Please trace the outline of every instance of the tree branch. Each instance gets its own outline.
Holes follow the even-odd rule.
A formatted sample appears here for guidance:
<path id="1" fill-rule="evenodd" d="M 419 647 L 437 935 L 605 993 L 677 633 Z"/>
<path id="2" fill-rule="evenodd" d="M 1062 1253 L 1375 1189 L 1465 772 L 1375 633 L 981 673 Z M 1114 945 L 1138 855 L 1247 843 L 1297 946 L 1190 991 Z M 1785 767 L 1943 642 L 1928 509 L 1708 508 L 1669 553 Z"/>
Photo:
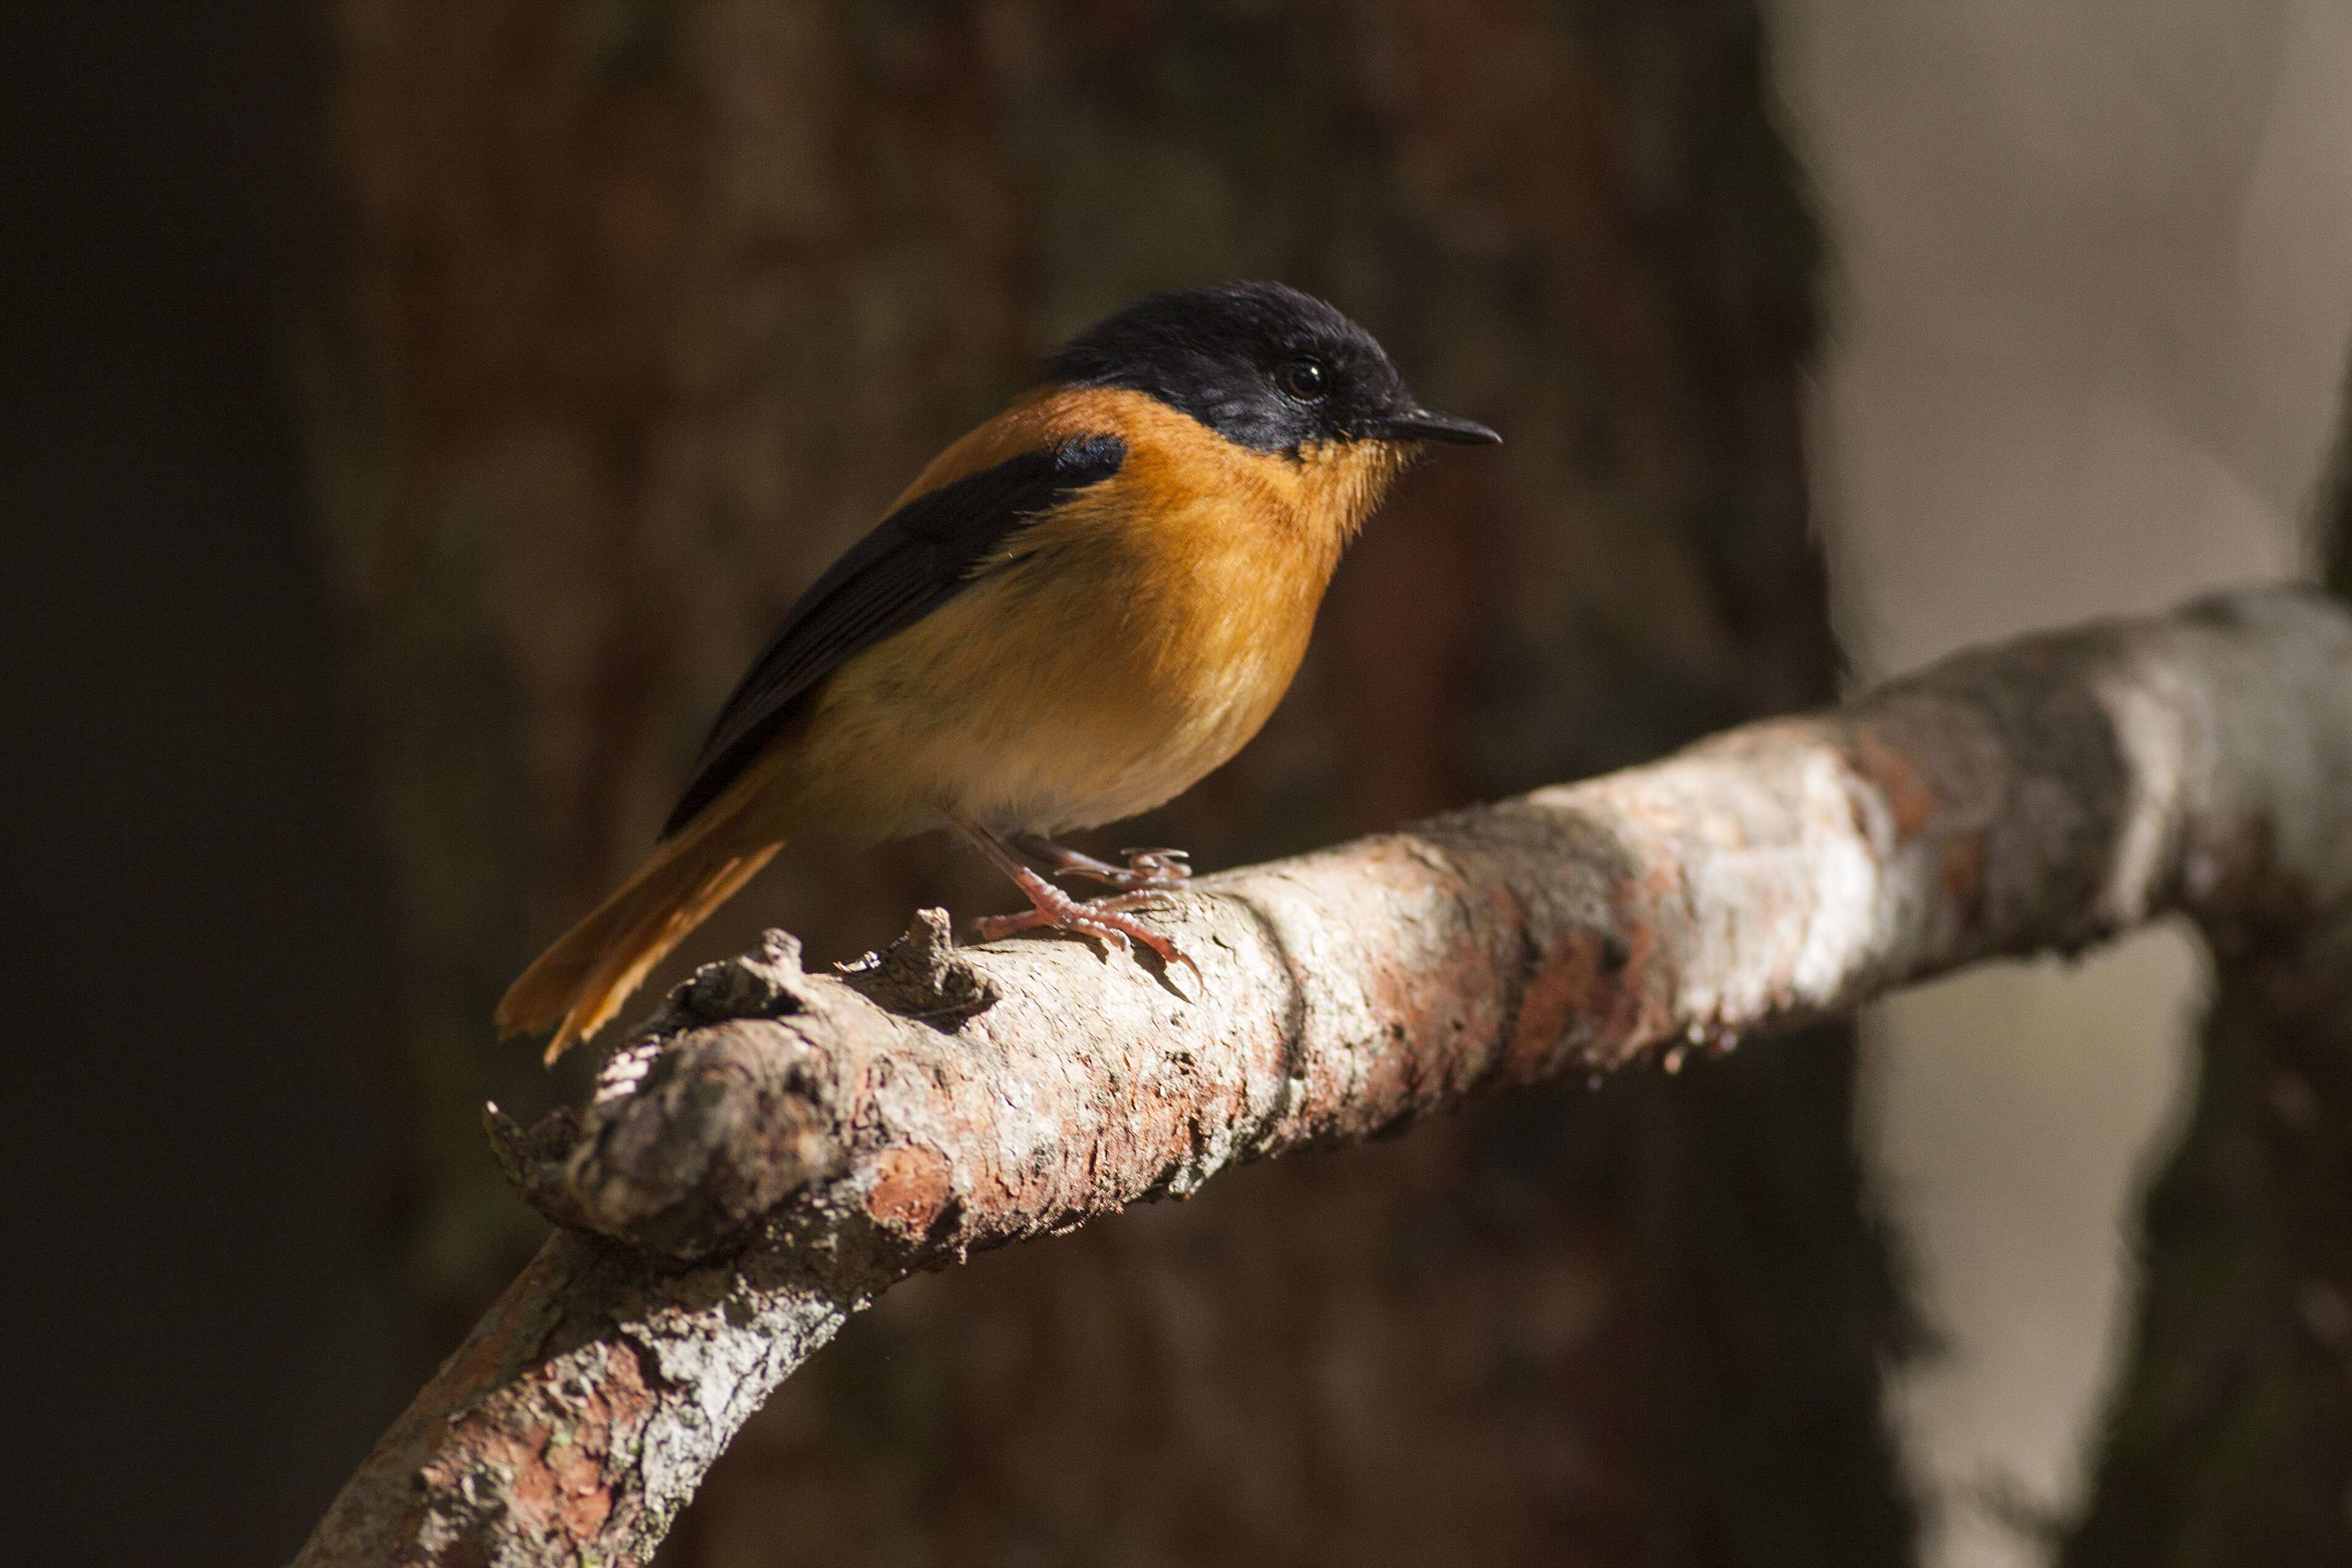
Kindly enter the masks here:
<path id="1" fill-rule="evenodd" d="M 2290 928 L 2352 894 L 2352 620 L 2316 594 L 2267 589 L 2208 599 L 2169 617 L 2104 625 L 1960 656 L 1833 713 L 1745 726 L 1654 764 L 1197 883 L 1162 918 L 1202 967 L 1205 986 L 1068 939 L 952 948 L 944 915 L 929 910 L 887 954 L 835 975 L 804 974 L 792 937 L 698 973 L 607 1066 L 593 1102 L 526 1132 L 493 1115 L 493 1143 L 527 1197 L 565 1226 L 370 1456 L 298 1560 L 300 1563 L 643 1562 L 742 1420 L 851 1314 L 908 1273 L 1194 1188 L 1228 1165 L 1304 1146 L 1354 1143 L 1481 1092 L 1599 1073 L 1850 1009 L 1899 984 L 1995 955 L 2071 952 L 2176 909 L 2242 934 Z"/>

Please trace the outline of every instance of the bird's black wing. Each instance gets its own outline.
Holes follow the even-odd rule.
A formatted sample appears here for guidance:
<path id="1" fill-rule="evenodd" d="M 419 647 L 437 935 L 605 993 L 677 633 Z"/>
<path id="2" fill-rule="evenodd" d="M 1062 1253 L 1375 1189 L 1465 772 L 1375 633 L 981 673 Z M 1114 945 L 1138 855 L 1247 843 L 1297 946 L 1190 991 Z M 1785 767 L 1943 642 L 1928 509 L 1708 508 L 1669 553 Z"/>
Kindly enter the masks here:
<path id="1" fill-rule="evenodd" d="M 1024 522 L 1061 503 L 1076 491 L 1110 479 L 1126 460 L 1126 444 L 1116 437 L 1099 436 L 1076 440 L 1055 449 L 1026 453 L 917 497 L 888 515 L 827 570 L 795 605 L 720 711 L 705 742 L 693 776 L 662 831 L 665 837 L 679 830 L 740 775 L 824 675 L 852 657 L 919 621 L 971 583 L 973 569 Z"/>

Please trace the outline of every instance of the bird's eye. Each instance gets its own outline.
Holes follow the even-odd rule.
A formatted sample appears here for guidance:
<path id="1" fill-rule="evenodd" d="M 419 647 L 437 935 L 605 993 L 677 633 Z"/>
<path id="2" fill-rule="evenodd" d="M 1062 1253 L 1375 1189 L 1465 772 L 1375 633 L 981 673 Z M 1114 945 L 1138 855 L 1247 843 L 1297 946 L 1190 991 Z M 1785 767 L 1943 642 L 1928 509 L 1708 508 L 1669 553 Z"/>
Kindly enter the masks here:
<path id="1" fill-rule="evenodd" d="M 1311 403 L 1321 400 L 1328 391 L 1328 376 L 1323 362 L 1310 356 L 1302 356 L 1285 364 L 1277 373 L 1277 384 L 1285 394 L 1300 402 Z"/>

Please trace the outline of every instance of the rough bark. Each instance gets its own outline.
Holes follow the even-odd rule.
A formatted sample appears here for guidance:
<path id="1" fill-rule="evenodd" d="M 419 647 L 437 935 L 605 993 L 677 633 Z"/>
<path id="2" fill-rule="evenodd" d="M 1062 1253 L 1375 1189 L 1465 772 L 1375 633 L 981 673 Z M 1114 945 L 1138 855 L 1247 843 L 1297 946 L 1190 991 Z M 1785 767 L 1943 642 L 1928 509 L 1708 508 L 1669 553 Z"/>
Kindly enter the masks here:
<path id="1" fill-rule="evenodd" d="M 698 973 L 606 1067 L 593 1103 L 526 1132 L 493 1117 L 501 1160 L 534 1203 L 566 1225 L 377 1447 L 299 1558 L 301 1563 L 643 1562 L 741 1421 L 839 1324 L 907 1274 L 1195 1188 L 1229 1165 L 1295 1149 L 1360 1142 L 1480 1093 L 1726 1048 L 1746 1035 L 1842 1013 L 1898 984 L 1994 955 L 2073 951 L 2174 910 L 2239 942 L 2343 913 L 2352 879 L 2352 620 L 2318 595 L 2273 589 L 2206 599 L 2168 618 L 2102 625 L 1957 658 L 1836 712 L 1745 726 L 1657 763 L 1202 882 L 1164 917 L 1202 967 L 1202 985 L 1067 940 L 956 950 L 929 913 L 888 953 L 831 976 L 803 973 L 791 937 Z"/>

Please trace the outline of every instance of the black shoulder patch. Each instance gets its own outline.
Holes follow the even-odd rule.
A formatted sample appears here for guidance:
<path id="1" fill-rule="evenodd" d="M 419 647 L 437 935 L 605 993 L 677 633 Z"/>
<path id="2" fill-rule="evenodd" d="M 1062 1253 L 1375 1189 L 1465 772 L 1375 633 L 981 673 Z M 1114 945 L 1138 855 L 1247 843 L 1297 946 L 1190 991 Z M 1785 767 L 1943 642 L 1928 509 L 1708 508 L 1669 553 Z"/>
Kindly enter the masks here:
<path id="1" fill-rule="evenodd" d="M 831 566 L 799 600 L 721 710 L 704 744 L 694 775 L 662 830 L 665 838 L 679 830 L 739 777 L 824 677 L 847 659 L 914 624 L 969 584 L 973 569 L 1024 522 L 1116 474 L 1126 459 L 1126 444 L 1114 436 L 1083 437 L 1053 450 L 1026 453 L 913 499 L 887 517 Z"/>

